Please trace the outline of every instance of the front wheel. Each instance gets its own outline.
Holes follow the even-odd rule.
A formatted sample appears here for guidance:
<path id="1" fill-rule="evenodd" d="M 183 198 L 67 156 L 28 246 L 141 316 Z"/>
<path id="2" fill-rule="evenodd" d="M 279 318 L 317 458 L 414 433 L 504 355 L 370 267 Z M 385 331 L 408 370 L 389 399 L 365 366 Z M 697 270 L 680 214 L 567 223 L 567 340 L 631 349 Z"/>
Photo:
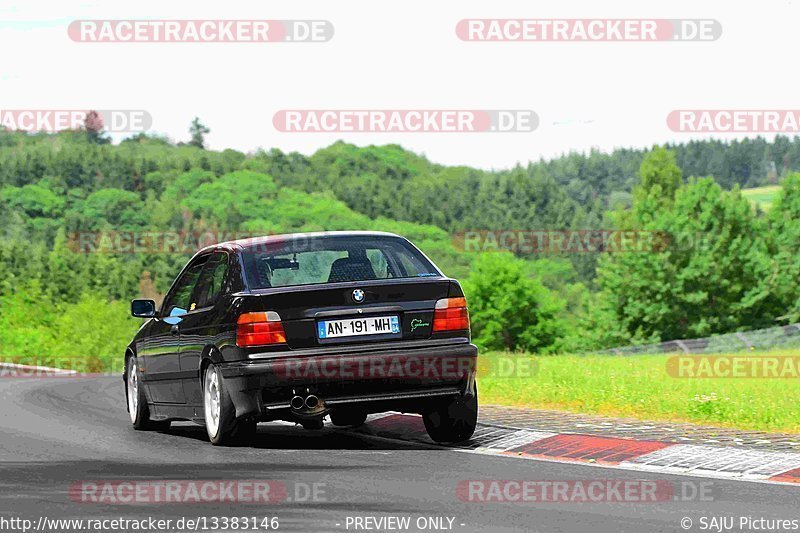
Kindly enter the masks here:
<path id="1" fill-rule="evenodd" d="M 423 421 L 430 438 L 436 442 L 458 443 L 469 439 L 473 434 L 477 426 L 478 406 L 477 385 L 474 396 L 468 397 L 458 397 L 444 404 L 438 406 L 433 410 L 423 414 Z"/>
<path id="2" fill-rule="evenodd" d="M 141 381 L 136 357 L 133 356 L 128 359 L 126 377 L 126 389 L 127 403 L 128 410 L 133 427 L 137 430 L 167 430 L 170 426 L 170 421 L 157 421 L 151 420 L 149 406 L 146 399 Z"/>
<path id="3" fill-rule="evenodd" d="M 208 366 L 204 374 L 203 389 L 205 424 L 210 441 L 214 445 L 230 446 L 246 444 L 256 435 L 257 421 L 250 419 L 236 419 L 234 406 L 224 383 L 224 379 L 214 364 Z"/>

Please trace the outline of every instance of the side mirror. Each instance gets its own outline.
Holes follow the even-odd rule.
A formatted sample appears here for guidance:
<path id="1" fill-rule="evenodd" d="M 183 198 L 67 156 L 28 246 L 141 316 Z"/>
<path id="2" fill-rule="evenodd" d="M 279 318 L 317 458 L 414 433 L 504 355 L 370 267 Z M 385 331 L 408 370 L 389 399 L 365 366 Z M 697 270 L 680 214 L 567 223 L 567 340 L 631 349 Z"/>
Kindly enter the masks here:
<path id="1" fill-rule="evenodd" d="M 135 299 L 131 301 L 131 315 L 138 318 L 152 318 L 156 316 L 156 305 L 154 300 L 148 299 Z"/>

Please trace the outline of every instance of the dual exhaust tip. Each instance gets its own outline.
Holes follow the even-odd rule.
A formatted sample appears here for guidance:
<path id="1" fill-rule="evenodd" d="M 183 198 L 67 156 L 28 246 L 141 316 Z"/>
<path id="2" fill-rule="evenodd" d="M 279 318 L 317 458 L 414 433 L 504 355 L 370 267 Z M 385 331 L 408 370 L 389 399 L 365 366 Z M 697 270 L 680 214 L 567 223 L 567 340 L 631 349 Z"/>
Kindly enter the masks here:
<path id="1" fill-rule="evenodd" d="M 311 394 L 304 398 L 298 395 L 296 395 L 291 399 L 290 404 L 293 409 L 298 410 L 305 408 L 310 409 L 314 409 L 319 406 L 320 402 L 318 396 Z"/>

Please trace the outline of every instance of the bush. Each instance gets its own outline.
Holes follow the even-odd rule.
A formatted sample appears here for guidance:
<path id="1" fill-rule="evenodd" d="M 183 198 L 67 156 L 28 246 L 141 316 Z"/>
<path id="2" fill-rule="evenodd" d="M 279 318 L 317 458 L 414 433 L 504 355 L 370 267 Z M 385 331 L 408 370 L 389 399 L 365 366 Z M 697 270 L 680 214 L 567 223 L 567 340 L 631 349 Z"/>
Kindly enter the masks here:
<path id="1" fill-rule="evenodd" d="M 18 288 L 15 292 L 0 296 L 0 361 L 4 361 L 41 366 L 48 366 L 88 372 L 122 372 L 124 350 L 141 323 L 130 316 L 127 301 L 110 301 L 104 296 L 94 293 L 85 293 L 74 303 L 56 303 L 50 300 L 39 284 L 35 281 Z"/>
<path id="2" fill-rule="evenodd" d="M 475 261 L 472 273 L 465 283 L 465 287 L 473 329 L 474 341 L 483 348 L 497 350 L 522 350 L 534 352 L 556 352 L 565 333 L 565 325 L 560 317 L 563 306 L 551 291 L 536 278 L 527 275 L 524 261 L 505 253 L 489 253 L 481 256 Z"/>

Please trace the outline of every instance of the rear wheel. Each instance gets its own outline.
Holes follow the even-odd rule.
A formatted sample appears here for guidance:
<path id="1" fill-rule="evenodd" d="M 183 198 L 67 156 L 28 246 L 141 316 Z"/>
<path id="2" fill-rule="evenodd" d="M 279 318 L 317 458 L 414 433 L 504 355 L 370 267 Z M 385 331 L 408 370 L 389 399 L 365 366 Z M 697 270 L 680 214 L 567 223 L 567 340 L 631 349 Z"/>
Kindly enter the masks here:
<path id="1" fill-rule="evenodd" d="M 477 426 L 478 405 L 477 386 L 472 397 L 459 397 L 438 406 L 433 410 L 423 414 L 423 421 L 429 436 L 436 442 L 444 442 L 455 443 L 467 440 L 472 436 Z"/>
<path id="2" fill-rule="evenodd" d="M 167 430 L 170 426 L 170 421 L 155 421 L 150 419 L 150 412 L 141 381 L 136 358 L 137 357 L 133 356 L 128 359 L 126 376 L 126 386 L 128 409 L 131 421 L 135 430 Z"/>
<path id="3" fill-rule="evenodd" d="M 224 379 L 214 364 L 208 366 L 204 374 L 203 389 L 205 423 L 210 442 L 215 445 L 232 446 L 245 444 L 252 440 L 256 432 L 257 422 L 251 419 L 236 419 L 235 408 L 225 387 Z"/>

